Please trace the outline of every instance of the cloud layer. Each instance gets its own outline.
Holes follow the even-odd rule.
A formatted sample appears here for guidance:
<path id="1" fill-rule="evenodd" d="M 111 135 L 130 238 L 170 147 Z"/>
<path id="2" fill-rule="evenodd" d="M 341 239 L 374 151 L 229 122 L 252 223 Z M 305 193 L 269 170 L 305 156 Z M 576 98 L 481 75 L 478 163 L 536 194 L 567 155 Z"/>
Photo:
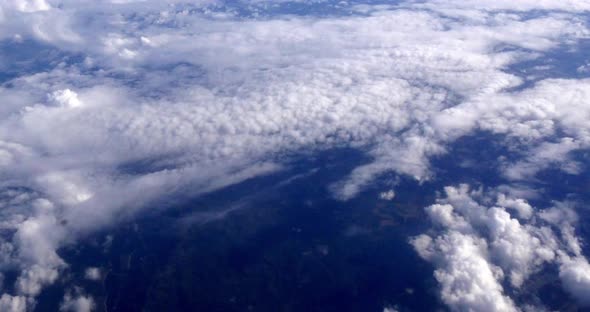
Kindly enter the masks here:
<path id="1" fill-rule="evenodd" d="M 0 68 L 17 75 L 0 80 L 0 120 L 0 228 L 10 235 L 1 238 L 0 269 L 20 271 L 14 290 L 2 296 L 0 304 L 18 312 L 34 304 L 34 298 L 68 266 L 55 251 L 78 236 L 134 215 L 165 195 L 203 193 L 281 169 L 283 158 L 304 149 L 312 151 L 344 146 L 361 149 L 374 160 L 352 171 L 348 179 L 330 187 L 341 200 L 352 198 L 379 175 L 390 170 L 422 180 L 434 178 L 429 158 L 446 153 L 448 145 L 460 137 L 480 130 L 501 135 L 523 152 L 519 160 L 502 162 L 503 175 L 513 181 L 531 180 L 540 169 L 556 166 L 575 175 L 583 166 L 570 157 L 571 152 L 590 147 L 590 80 L 525 76 L 509 71 L 512 65 L 538 60 L 555 49 L 575 49 L 590 33 L 582 14 L 590 8 L 586 1 L 457 1 L 405 2 L 397 6 L 350 6 L 350 15 L 324 17 L 279 15 L 268 18 L 245 18 L 216 0 L 187 3 L 176 1 L 0 1 Z M 522 199 L 504 197 L 498 208 L 486 208 L 470 200 L 466 190 L 455 190 L 459 197 L 482 213 L 480 218 L 460 209 L 462 204 L 452 202 L 429 207 L 429 215 L 450 233 L 413 241 L 423 256 L 437 264 L 444 302 L 452 306 L 474 306 L 495 300 L 507 310 L 516 308 L 499 286 L 502 272 L 516 288 L 545 262 L 558 262 L 563 283 L 574 296 L 586 289 L 588 277 L 581 253 L 561 246 L 564 236 L 546 247 L 551 232 L 532 221 L 542 217 Z M 30 68 L 8 51 L 22 51 L 46 65 L 42 69 Z M 91 307 L 89 300 L 68 298 L 63 309 L 81 305 Z M 460 290 L 453 285 L 475 283 L 479 286 Z M 485 237 L 476 231 L 485 227 L 495 236 Z M 505 209 L 516 209 L 521 219 L 515 219 Z M 470 294 L 475 287 L 485 292 Z"/>

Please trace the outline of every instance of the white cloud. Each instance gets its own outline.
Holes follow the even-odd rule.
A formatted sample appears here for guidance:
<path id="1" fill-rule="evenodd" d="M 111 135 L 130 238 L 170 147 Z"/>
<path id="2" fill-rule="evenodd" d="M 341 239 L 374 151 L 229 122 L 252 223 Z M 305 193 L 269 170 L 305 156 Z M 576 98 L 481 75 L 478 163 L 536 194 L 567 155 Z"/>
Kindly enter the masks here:
<path id="1" fill-rule="evenodd" d="M 450 9 L 454 10 L 459 9 L 464 9 L 468 10 L 476 8 L 483 10 L 496 10 L 519 11 L 542 10 L 561 10 L 578 12 L 583 11 L 590 11 L 590 2 L 583 0 L 564 0 L 560 1 L 544 0 L 521 0 L 517 1 L 503 0 L 436 0 L 432 1 L 429 1 L 420 6 L 437 9 Z M 423 1 L 408 1 L 419 3 Z"/>
<path id="2" fill-rule="evenodd" d="M 379 193 L 379 197 L 380 199 L 390 201 L 394 199 L 395 197 L 395 191 L 393 190 L 390 190 Z"/>
<path id="3" fill-rule="evenodd" d="M 508 198 L 505 194 L 501 193 L 498 197 L 497 202 L 497 206 L 513 209 L 517 212 L 520 218 L 526 219 L 530 219 L 534 212 L 532 206 L 525 200 L 521 198 Z"/>
<path id="4" fill-rule="evenodd" d="M 3 294 L 0 298 L 0 311 L 13 312 L 25 312 L 27 308 L 27 301 L 26 297 L 22 296 L 12 296 L 7 294 Z"/>
<path id="5" fill-rule="evenodd" d="M 44 0 L 0 0 L 0 8 L 8 8 L 23 12 L 28 12 L 45 11 L 50 9 L 52 7 Z"/>
<path id="6" fill-rule="evenodd" d="M 90 296 L 79 295 L 74 297 L 69 293 L 65 295 L 63 300 L 60 306 L 60 311 L 67 312 L 90 312 L 95 310 L 95 304 L 94 299 Z"/>
<path id="7" fill-rule="evenodd" d="M 50 99 L 54 101 L 59 105 L 63 107 L 75 108 L 83 105 L 78 98 L 77 94 L 71 90 L 70 89 L 67 89 L 63 90 L 59 90 L 54 92 L 50 95 Z"/>
<path id="8" fill-rule="evenodd" d="M 85 278 L 89 280 L 97 281 L 101 279 L 101 271 L 99 268 L 95 267 L 90 267 L 85 270 Z"/>
<path id="9" fill-rule="evenodd" d="M 502 275 L 502 271 L 487 260 L 487 246 L 485 240 L 456 232 L 451 232 L 438 237 L 434 241 L 425 239 L 425 236 L 420 236 L 412 242 L 424 254 L 421 248 L 432 249 L 428 258 L 438 266 L 434 274 L 436 279 L 441 285 L 441 298 L 452 310 L 459 311 L 518 311 L 510 298 L 503 294 L 503 290 L 498 280 L 498 275 Z M 425 242 L 431 243 L 424 247 Z"/>
<path id="10" fill-rule="evenodd" d="M 349 200 L 383 172 L 395 171 L 422 181 L 433 177 L 429 158 L 447 152 L 447 145 L 459 137 L 481 129 L 521 140 L 525 157 L 518 162 L 505 164 L 505 174 L 514 179 L 527 179 L 545 167 L 556 164 L 574 174 L 578 168 L 568 157 L 571 151 L 590 147 L 590 81 L 584 80 L 547 79 L 518 92 L 510 88 L 522 86 L 523 78 L 508 72 L 509 65 L 539 57 L 553 48 L 572 46 L 590 33 L 576 10 L 587 9 L 585 2 L 458 2 L 407 3 L 395 9 L 371 7 L 369 15 L 321 18 L 282 16 L 260 20 L 239 19 L 184 9 L 184 5 L 157 1 L 136 1 L 114 6 L 113 1 L 86 2 L 1 1 L 0 6 L 0 38 L 36 40 L 58 51 L 51 69 L 23 74 L 0 88 L 0 149 L 1 187 L 20 186 L 31 189 L 24 194 L 44 201 L 45 205 L 5 203 L 0 225 L 16 232 L 1 245 L 8 251 L 5 262 L 20 263 L 19 293 L 33 297 L 67 266 L 55 251 L 68 240 L 134 214 L 154 200 L 191 190 L 197 195 L 281 169 L 280 156 L 295 154 L 303 149 L 320 150 L 346 146 L 364 150 L 374 161 L 354 169 L 347 179 L 333 185 L 335 196 Z M 526 201 L 516 198 L 499 198 L 495 209 L 477 204 L 465 190 L 448 189 L 449 202 L 430 207 L 429 215 L 441 225 L 459 233 L 454 238 L 469 252 L 479 253 L 483 241 L 471 237 L 475 227 L 487 227 L 491 234 L 486 247 L 516 286 L 552 254 L 539 243 L 549 241 L 543 228 L 530 227 L 528 223 L 534 214 Z M 513 305 L 491 278 L 499 274 L 485 254 L 476 254 L 472 264 L 489 272 L 478 282 L 508 308 Z M 457 301 L 452 275 L 460 266 L 439 273 L 449 286 L 447 299 L 454 305 L 473 304 L 484 294 L 475 293 L 472 303 Z M 568 11 L 546 12 L 533 17 L 494 10 L 526 10 L 535 8 Z M 86 61 L 72 64 L 63 61 L 75 54 Z M 517 211 L 520 219 L 513 218 L 504 208 Z"/>
<path id="11" fill-rule="evenodd" d="M 578 300 L 583 304 L 589 306 L 590 304 L 590 299 L 588 296 L 590 289 L 590 265 L 586 259 L 582 257 L 576 257 L 571 259 L 567 259 L 560 267 L 559 275 L 565 288 Z"/>
<path id="12" fill-rule="evenodd" d="M 559 268 L 559 274 L 565 289 L 583 304 L 587 304 L 587 300 L 581 294 L 590 292 L 588 262 L 582 253 L 573 229 L 576 219 L 575 212 L 565 204 L 559 203 L 554 207 L 539 211 L 530 210 L 527 206 L 525 211 L 532 214 L 520 221 L 512 216 L 504 207 L 485 207 L 479 202 L 489 202 L 490 196 L 499 198 L 498 203 L 522 206 L 526 203 L 523 199 L 510 198 L 503 194 L 487 193 L 480 189 L 472 191 L 466 184 L 459 187 L 446 187 L 446 197 L 439 199 L 439 203 L 426 208 L 427 214 L 436 226 L 434 235 L 423 234 L 411 239 L 411 243 L 421 257 L 435 264 L 436 269 L 434 274 L 441 286 L 441 296 L 444 302 L 456 311 L 496 309 L 500 311 L 519 310 L 505 293 L 501 285 L 505 277 L 513 287 L 520 288 L 525 280 L 533 273 L 538 272 L 546 263 L 556 263 Z M 560 233 L 556 233 L 549 225 L 559 225 Z M 541 219 L 550 223 L 540 222 Z M 499 302 L 496 306 L 493 302 Z"/>
<path id="13" fill-rule="evenodd" d="M 56 281 L 58 275 L 58 271 L 53 268 L 48 268 L 37 265 L 32 266 L 34 267 L 24 269 L 18 279 L 16 283 L 17 288 L 19 292 L 25 295 L 30 296 L 36 296 L 42 291 L 43 287 L 51 284 Z"/>

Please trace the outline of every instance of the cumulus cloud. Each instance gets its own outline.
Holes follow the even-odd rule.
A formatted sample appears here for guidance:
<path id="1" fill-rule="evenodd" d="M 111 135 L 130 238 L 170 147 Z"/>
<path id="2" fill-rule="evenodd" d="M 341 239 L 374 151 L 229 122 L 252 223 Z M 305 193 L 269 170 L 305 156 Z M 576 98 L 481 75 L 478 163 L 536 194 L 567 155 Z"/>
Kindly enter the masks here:
<path id="1" fill-rule="evenodd" d="M 379 198 L 383 200 L 387 200 L 389 201 L 394 199 L 395 198 L 395 194 L 394 190 L 389 190 L 387 191 L 382 192 L 379 194 Z"/>
<path id="2" fill-rule="evenodd" d="M 572 259 L 566 259 L 560 268 L 559 275 L 566 289 L 578 300 L 585 305 L 590 305 L 590 300 L 588 297 L 588 293 L 590 290 L 590 265 L 586 259 L 581 257 L 577 257 Z"/>
<path id="3" fill-rule="evenodd" d="M 427 236 L 419 236 L 412 241 L 420 254 L 435 263 L 439 267 L 435 272 L 435 277 L 441 285 L 441 299 L 455 311 L 518 311 L 511 299 L 503 294 L 503 290 L 496 276 L 501 275 L 501 271 L 487 260 L 487 246 L 485 240 L 456 232 L 451 233 L 438 237 L 433 241 Z"/>
<path id="4" fill-rule="evenodd" d="M 82 104 L 78 98 L 77 94 L 69 89 L 64 89 L 66 90 L 59 90 L 54 92 L 50 95 L 50 99 L 56 103 L 58 105 L 71 108 L 80 107 Z"/>
<path id="5" fill-rule="evenodd" d="M 559 276 L 566 290 L 582 304 L 588 304 L 585 295 L 590 291 L 588 280 L 588 262 L 582 254 L 573 230 L 576 218 L 575 212 L 565 204 L 559 203 L 554 207 L 542 210 L 530 210 L 529 205 L 524 199 L 510 198 L 502 193 L 495 195 L 496 191 L 487 192 L 481 189 L 472 190 L 466 184 L 458 187 L 449 187 L 445 189 L 446 197 L 440 198 L 438 203 L 426 208 L 428 215 L 436 226 L 435 234 L 423 234 L 411 239 L 411 243 L 421 257 L 436 264 L 435 277 L 441 285 L 441 297 L 453 310 L 462 311 L 515 311 L 520 310 L 504 292 L 502 284 L 506 277 L 514 288 L 519 288 L 531 274 L 540 270 L 544 264 L 555 263 L 559 268 Z M 526 207 L 527 216 L 523 221 L 512 216 L 506 209 L 516 206 Z M 481 204 L 494 196 L 498 197 L 497 206 L 488 207 Z M 551 226 L 559 224 L 561 230 L 557 231 Z M 522 213 L 516 209 L 517 215 Z"/>
<path id="6" fill-rule="evenodd" d="M 506 208 L 513 209 L 517 212 L 519 217 L 525 219 L 529 219 L 533 216 L 534 211 L 531 205 L 525 200 L 521 198 L 510 198 L 505 195 L 506 194 L 500 193 L 497 200 L 497 205 Z"/>
<path id="7" fill-rule="evenodd" d="M 0 298 L 0 309 L 1 311 L 12 312 L 25 312 L 26 310 L 26 297 L 22 296 L 12 296 L 7 294 L 3 294 Z"/>
<path id="8" fill-rule="evenodd" d="M 89 296 L 79 295 L 75 297 L 68 293 L 64 297 L 62 302 L 60 306 L 60 311 L 67 312 L 90 312 L 95 310 L 95 303 L 92 297 Z"/>
<path id="9" fill-rule="evenodd" d="M 101 271 L 99 268 L 95 267 L 90 267 L 85 270 L 85 277 L 86 279 L 96 281 L 101 279 Z"/>
<path id="10" fill-rule="evenodd" d="M 281 16 L 260 20 L 196 9 L 209 5 L 211 0 L 190 4 L 173 1 L 0 1 L 0 38 L 12 49 L 26 49 L 25 42 L 37 42 L 43 51 L 32 51 L 32 59 L 54 51 L 46 69 L 23 71 L 0 87 L 0 99 L 7 104 L 0 107 L 0 186 L 13 192 L 2 199 L 0 226 L 15 234 L 2 239 L 2 262 L 17 264 L 21 272 L 16 287 L 18 294 L 32 299 L 68 267 L 56 250 L 79 235 L 135 214 L 162 196 L 204 193 L 281 169 L 281 158 L 304 149 L 313 151 L 345 146 L 364 150 L 374 161 L 354 169 L 346 179 L 331 186 L 335 196 L 344 200 L 354 197 L 379 175 L 392 170 L 422 181 L 433 178 L 430 158 L 447 152 L 447 145 L 460 137 L 478 131 L 488 131 L 518 140 L 524 155 L 516 162 L 503 164 L 504 175 L 514 180 L 529 179 L 541 169 L 554 165 L 574 174 L 580 167 L 568 157 L 572 151 L 590 147 L 590 84 L 589 80 L 546 79 L 524 88 L 524 78 L 508 71 L 509 66 L 538 58 L 554 48 L 573 47 L 590 33 L 578 11 L 587 9 L 584 1 L 463 2 L 454 1 L 408 2 L 392 7 L 373 6 L 363 14 L 326 18 Z M 495 208 L 484 207 L 473 200 L 466 189 L 449 189 L 448 201 L 431 207 L 427 213 L 441 226 L 456 232 L 455 236 L 415 240 L 413 244 L 425 244 L 424 255 L 441 254 L 437 246 L 453 240 L 475 257 L 464 267 L 450 258 L 438 257 L 443 268 L 439 276 L 449 303 L 457 306 L 495 298 L 507 308 L 514 306 L 498 284 L 500 267 L 516 287 L 543 263 L 557 258 L 551 230 L 531 224 L 535 214 L 524 200 L 501 195 Z M 468 292 L 477 288 L 458 289 L 453 274 L 465 268 L 481 268 L 485 274 L 476 283 L 490 292 L 475 293 L 468 303 L 457 299 L 457 292 Z M 535 9 L 547 10 L 533 16 L 508 11 L 524 11 Z M 489 230 L 489 237 L 474 237 L 480 226 Z"/>

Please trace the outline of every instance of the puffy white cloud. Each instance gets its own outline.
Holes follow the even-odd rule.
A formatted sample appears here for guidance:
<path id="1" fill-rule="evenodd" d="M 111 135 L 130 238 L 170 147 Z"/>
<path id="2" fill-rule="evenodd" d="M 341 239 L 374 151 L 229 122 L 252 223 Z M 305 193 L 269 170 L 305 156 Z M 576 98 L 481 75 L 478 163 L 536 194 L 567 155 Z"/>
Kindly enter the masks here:
<path id="1" fill-rule="evenodd" d="M 60 269 L 65 265 L 61 258 L 57 255 L 56 251 L 63 239 L 64 232 L 58 221 L 51 213 L 41 213 L 36 216 L 29 218 L 20 224 L 14 238 L 14 242 L 18 247 L 18 257 L 22 262 L 19 264 L 24 267 L 16 283 L 17 288 L 20 293 L 33 296 L 38 295 L 44 286 L 52 283 L 57 279 Z"/>
<path id="2" fill-rule="evenodd" d="M 90 296 L 79 295 L 75 297 L 68 293 L 64 297 L 64 298 L 60 306 L 60 311 L 69 312 L 90 312 L 95 310 L 95 304 L 94 299 Z"/>
<path id="3" fill-rule="evenodd" d="M 27 268 L 22 271 L 16 283 L 17 288 L 19 292 L 25 295 L 30 296 L 36 296 L 42 291 L 43 287 L 51 284 L 56 281 L 58 275 L 58 271 L 53 268 L 48 268 L 37 265 L 33 265 L 31 268 Z"/>
<path id="4" fill-rule="evenodd" d="M 96 281 L 101 279 L 101 271 L 99 268 L 95 267 L 90 267 L 85 270 L 85 277 L 86 279 Z"/>
<path id="5" fill-rule="evenodd" d="M 553 260 L 555 256 L 551 233 L 546 233 L 547 229 L 539 228 L 532 228 L 526 225 L 522 225 L 517 219 L 512 217 L 504 208 L 498 207 L 487 208 L 478 204 L 472 197 L 478 196 L 477 192 L 471 194 L 465 184 L 458 188 L 446 188 L 447 196 L 446 201 L 425 208 L 432 221 L 444 228 L 464 234 L 477 236 L 480 231 L 484 231 L 488 239 L 490 255 L 509 275 L 510 281 L 514 286 L 519 287 L 527 276 L 534 271 L 544 262 Z"/>
<path id="6" fill-rule="evenodd" d="M 583 304 L 590 305 L 590 299 L 588 296 L 590 289 L 590 265 L 586 259 L 582 257 L 577 257 L 568 259 L 560 266 L 559 275 L 565 288 L 578 300 Z"/>
<path id="7" fill-rule="evenodd" d="M 590 63 L 585 63 L 587 64 L 581 65 L 576 69 L 578 73 L 584 74 L 589 73 L 590 73 Z"/>
<path id="8" fill-rule="evenodd" d="M 0 311 L 13 312 L 23 312 L 27 311 L 27 301 L 26 297 L 22 296 L 12 296 L 7 294 L 3 294 L 0 298 Z"/>
<path id="9" fill-rule="evenodd" d="M 501 193 L 498 197 L 497 201 L 497 205 L 501 207 L 510 208 L 515 210 L 518 214 L 520 218 L 526 219 L 530 219 L 534 212 L 532 206 L 525 200 L 521 198 L 508 198 L 505 194 Z"/>
<path id="10" fill-rule="evenodd" d="M 555 256 L 554 245 L 552 234 L 547 228 L 537 228 L 519 224 L 518 220 L 511 217 L 506 211 L 501 208 L 492 208 L 488 210 L 488 228 L 490 231 L 490 248 L 493 255 L 500 265 L 508 271 L 511 284 L 518 287 L 521 286 L 525 278 L 533 272 L 538 269 L 541 264 L 553 260 Z"/>
<path id="11" fill-rule="evenodd" d="M 59 105 L 65 107 L 74 108 L 82 106 L 82 103 L 78 98 L 77 94 L 69 89 L 64 89 L 66 90 L 59 90 L 54 92 L 50 95 L 50 99 L 54 101 Z"/>
<path id="12" fill-rule="evenodd" d="M 389 190 L 387 191 L 382 192 L 379 194 L 379 198 L 383 200 L 387 200 L 389 201 L 394 199 L 395 197 L 395 191 L 393 190 Z"/>
<path id="13" fill-rule="evenodd" d="M 492 190 L 489 194 L 480 189 L 472 190 L 465 184 L 458 187 L 446 187 L 446 197 L 439 199 L 439 203 L 426 208 L 427 213 L 435 225 L 435 235 L 422 234 L 411 239 L 411 243 L 421 257 L 435 264 L 436 269 L 434 274 L 441 286 L 441 298 L 454 310 L 461 311 L 495 309 L 502 311 L 519 310 L 505 294 L 502 286 L 503 279 L 507 277 L 513 287 L 519 288 L 530 275 L 539 270 L 547 263 L 556 263 L 559 268 L 559 274 L 565 289 L 582 304 L 587 304 L 587 299 L 581 294 L 587 294 L 590 290 L 588 282 L 589 265 L 582 253 L 573 227 L 577 218 L 574 211 L 565 204 L 559 203 L 554 207 L 538 211 L 533 210 L 523 199 L 511 198 L 502 193 L 498 194 Z M 512 217 L 505 207 L 483 206 L 480 202 L 491 202 L 490 197 L 498 197 L 498 204 L 504 204 L 513 208 L 520 214 L 516 206 L 525 207 L 526 215 L 522 220 Z M 550 225 L 559 225 L 559 234 Z"/>
<path id="14" fill-rule="evenodd" d="M 498 280 L 498 275 L 502 274 L 501 270 L 493 265 L 487 258 L 487 246 L 485 240 L 454 231 L 438 237 L 433 241 L 425 236 L 420 236 L 412 241 L 421 254 L 425 254 L 424 247 L 427 251 L 428 259 L 434 262 L 438 267 L 434 273 L 436 279 L 441 285 L 441 299 L 452 309 L 456 311 L 518 311 L 511 299 L 503 294 L 503 290 Z"/>

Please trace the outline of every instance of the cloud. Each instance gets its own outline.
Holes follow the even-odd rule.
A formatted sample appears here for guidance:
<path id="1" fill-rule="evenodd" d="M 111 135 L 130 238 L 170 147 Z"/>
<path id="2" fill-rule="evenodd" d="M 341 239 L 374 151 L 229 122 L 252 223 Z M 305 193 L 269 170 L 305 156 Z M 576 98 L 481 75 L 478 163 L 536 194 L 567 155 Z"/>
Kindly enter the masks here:
<path id="1" fill-rule="evenodd" d="M 0 3 L 0 7 L 4 8 L 8 8 L 23 12 L 30 12 L 45 11 L 50 9 L 52 7 L 44 0 L 2 0 Z"/>
<path id="2" fill-rule="evenodd" d="M 449 1 L 439 0 L 435 0 L 421 4 L 422 1 L 410 1 L 410 3 L 414 2 L 423 7 L 438 9 L 462 9 L 467 10 L 477 8 L 484 10 L 495 10 L 518 11 L 545 10 L 558 10 L 578 12 L 585 11 L 590 11 L 590 2 L 583 0 L 569 0 L 559 1 L 543 0 L 539 1 L 529 0 L 524 0 L 516 2 L 505 0 L 500 0 L 496 1 L 492 0 L 471 0 L 465 1 L 453 0 Z"/>
<path id="3" fill-rule="evenodd" d="M 85 270 L 85 278 L 89 280 L 97 281 L 101 279 L 101 270 L 98 268 L 94 267 L 90 267 Z"/>
<path id="4" fill-rule="evenodd" d="M 395 195 L 395 191 L 393 190 L 390 190 L 379 193 L 379 197 L 380 199 L 390 201 L 394 199 Z"/>
<path id="5" fill-rule="evenodd" d="M 410 242 L 421 257 L 435 264 L 435 277 L 441 285 L 441 299 L 454 310 L 461 311 L 468 310 L 487 311 L 488 309 L 502 311 L 515 311 L 520 310 L 506 294 L 502 286 L 503 281 L 506 277 L 514 288 L 520 288 L 525 280 L 532 274 L 539 271 L 546 264 L 555 263 L 559 268 L 559 276 L 566 290 L 582 304 L 587 304 L 587 299 L 582 295 L 590 291 L 588 263 L 582 253 L 573 229 L 577 218 L 574 211 L 562 202 L 553 207 L 542 210 L 528 210 L 529 205 L 524 199 L 510 198 L 504 193 L 496 194 L 494 190 L 487 192 L 481 189 L 471 190 L 466 184 L 458 187 L 445 187 L 446 197 L 438 199 L 438 203 L 426 208 L 427 213 L 435 226 L 434 234 L 423 234 L 411 239 Z M 521 207 L 526 207 L 527 217 L 519 220 L 511 215 L 506 209 L 514 206 L 516 202 Z M 498 197 L 497 206 L 485 207 L 480 202 L 489 202 L 492 197 Z M 559 224 L 561 230 L 556 232 L 552 225 Z"/>
<path id="6" fill-rule="evenodd" d="M 590 290 L 590 265 L 586 259 L 582 257 L 578 257 L 566 260 L 564 264 L 561 265 L 559 275 L 566 289 L 578 300 L 583 304 L 587 306 L 590 305 L 590 300 L 587 295 Z"/>
<path id="7" fill-rule="evenodd" d="M 26 310 L 26 297 L 22 296 L 12 296 L 7 294 L 3 294 L 0 298 L 0 309 L 1 311 L 12 312 L 25 312 Z"/>
<path id="8" fill-rule="evenodd" d="M 503 294 L 503 290 L 495 275 L 501 274 L 501 270 L 492 265 L 487 259 L 487 248 L 485 240 L 476 238 L 456 232 L 452 232 L 443 236 L 437 237 L 435 241 L 429 240 L 427 236 L 419 236 L 412 241 L 414 245 L 422 256 L 428 255 L 427 259 L 431 260 L 439 267 L 434 273 L 436 279 L 441 285 L 441 298 L 452 309 L 458 311 L 518 311 L 511 299 Z"/>
<path id="9" fill-rule="evenodd" d="M 531 205 L 525 200 L 521 198 L 508 198 L 505 194 L 501 193 L 498 197 L 497 201 L 497 205 L 501 206 L 506 208 L 513 209 L 517 212 L 519 217 L 523 219 L 529 219 L 533 216 L 534 211 Z"/>
<path id="10" fill-rule="evenodd" d="M 65 89 L 63 90 L 59 90 L 54 92 L 50 95 L 50 99 L 56 103 L 56 104 L 61 106 L 64 107 L 73 108 L 80 107 L 82 104 L 78 98 L 77 94 L 69 89 Z"/>
<path id="11" fill-rule="evenodd" d="M 63 300 L 60 306 L 60 311 L 69 312 L 90 312 L 95 310 L 95 303 L 92 297 L 88 296 L 80 295 L 74 297 L 69 293 L 65 295 Z"/>
<path id="12" fill-rule="evenodd" d="M 456 2 L 406 3 L 396 7 L 372 6 L 368 13 L 339 17 L 282 16 L 254 19 L 194 8 L 208 7 L 210 0 L 189 5 L 174 1 L 1 1 L 0 6 L 0 37 L 10 50 L 27 50 L 32 60 L 51 55 L 46 68 L 25 70 L 0 87 L 0 131 L 0 188 L 13 190 L 2 201 L 1 226 L 15 234 L 2 239 L 3 262 L 18 264 L 17 294 L 33 298 L 47 285 L 52 284 L 67 267 L 56 251 L 67 242 L 74 241 L 80 235 L 133 216 L 164 196 L 201 194 L 281 169 L 283 156 L 347 146 L 365 151 L 373 161 L 354 169 L 346 179 L 331 186 L 335 196 L 344 200 L 354 197 L 382 173 L 393 171 L 423 181 L 434 178 L 430 158 L 447 152 L 448 143 L 476 131 L 487 131 L 518 140 L 524 155 L 518 161 L 504 164 L 504 175 L 515 180 L 532 178 L 538 170 L 556 164 L 575 174 L 578 165 L 569 159 L 570 152 L 590 146 L 589 80 L 545 79 L 526 87 L 525 78 L 508 70 L 511 65 L 540 58 L 553 49 L 573 47 L 590 33 L 577 11 L 586 9 L 584 2 Z M 429 209 L 432 220 L 459 233 L 439 241 L 456 240 L 464 250 L 474 253 L 473 264 L 489 272 L 478 282 L 508 308 L 513 305 L 493 279 L 497 279 L 496 267 L 502 267 L 516 287 L 543 262 L 552 260 L 555 250 L 542 247 L 547 230 L 528 224 L 534 213 L 523 199 L 500 197 L 497 210 L 476 204 L 464 190 L 449 191 L 449 201 Z M 464 304 L 454 299 L 456 281 L 450 274 L 462 268 L 442 258 L 449 302 Z M 474 225 L 490 230 L 489 241 L 474 237 Z M 496 11 L 537 9 L 554 10 L 532 15 Z M 499 266 L 491 266 L 481 248 L 486 249 Z M 27 49 L 27 42 L 37 42 L 43 49 Z M 512 216 L 505 208 L 518 211 L 519 219 Z"/>

